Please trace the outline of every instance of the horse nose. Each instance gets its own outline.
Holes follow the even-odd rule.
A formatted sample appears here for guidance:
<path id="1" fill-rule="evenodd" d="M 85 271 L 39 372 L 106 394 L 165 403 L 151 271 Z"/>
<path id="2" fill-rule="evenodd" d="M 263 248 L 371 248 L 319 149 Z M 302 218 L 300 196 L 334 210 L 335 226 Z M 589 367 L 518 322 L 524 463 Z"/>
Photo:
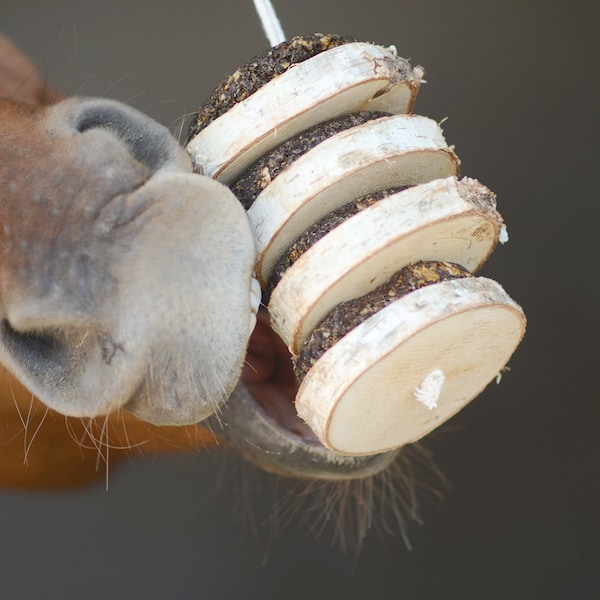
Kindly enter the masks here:
<path id="1" fill-rule="evenodd" d="M 99 415 L 125 406 L 139 417 L 157 424 L 182 424 L 203 420 L 224 402 L 239 377 L 253 318 L 251 298 L 254 244 L 245 212 L 229 188 L 192 172 L 191 160 L 167 129 L 136 110 L 111 100 L 74 98 L 36 112 L 20 110 L 14 113 L 14 126 L 0 132 L 0 328 L 0 361 L 48 406 L 64 414 L 81 417 Z"/>

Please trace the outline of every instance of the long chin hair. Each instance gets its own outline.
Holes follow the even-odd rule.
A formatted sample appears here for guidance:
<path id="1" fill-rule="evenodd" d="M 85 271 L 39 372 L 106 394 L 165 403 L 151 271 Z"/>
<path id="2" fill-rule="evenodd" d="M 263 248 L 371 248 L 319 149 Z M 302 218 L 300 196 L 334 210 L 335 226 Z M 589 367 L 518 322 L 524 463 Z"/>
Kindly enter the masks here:
<path id="1" fill-rule="evenodd" d="M 404 447 L 395 461 L 380 473 L 361 479 L 336 481 L 288 478 L 268 473 L 236 456 L 226 452 L 222 454 L 217 496 L 233 496 L 234 520 L 238 522 L 243 533 L 251 535 L 263 553 L 263 563 L 268 562 L 270 552 L 276 548 L 281 531 L 290 528 L 300 529 L 306 536 L 327 540 L 342 553 L 357 556 L 369 535 L 385 538 L 400 536 L 410 550 L 409 529 L 411 524 L 421 524 L 420 507 L 424 502 L 439 507 L 444 492 L 448 487 L 448 482 L 434 463 L 432 453 L 421 444 L 415 443 Z"/>

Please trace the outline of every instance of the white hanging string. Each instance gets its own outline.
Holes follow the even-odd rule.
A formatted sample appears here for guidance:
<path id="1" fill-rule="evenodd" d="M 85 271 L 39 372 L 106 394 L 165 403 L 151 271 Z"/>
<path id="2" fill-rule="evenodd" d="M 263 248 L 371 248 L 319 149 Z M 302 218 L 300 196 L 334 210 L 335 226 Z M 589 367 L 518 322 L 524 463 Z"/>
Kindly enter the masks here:
<path id="1" fill-rule="evenodd" d="M 255 8 L 257 12 L 265 34 L 272 47 L 286 40 L 286 37 L 271 1 L 269 0 L 253 0 Z"/>

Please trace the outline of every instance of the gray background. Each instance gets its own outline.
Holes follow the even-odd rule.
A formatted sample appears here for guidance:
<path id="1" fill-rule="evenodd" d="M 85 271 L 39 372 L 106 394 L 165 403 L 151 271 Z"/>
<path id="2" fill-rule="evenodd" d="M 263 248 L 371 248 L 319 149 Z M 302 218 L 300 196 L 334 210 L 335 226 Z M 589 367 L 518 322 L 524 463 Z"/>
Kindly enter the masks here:
<path id="1" fill-rule="evenodd" d="M 370 537 L 359 559 L 340 556 L 326 537 L 315 542 L 300 528 L 289 527 L 273 547 L 268 565 L 261 566 L 262 551 L 232 517 L 243 471 L 208 455 L 135 461 L 111 474 L 108 493 L 102 485 L 73 493 L 32 495 L 4 491 L 0 493 L 0 595 L 7 598 L 254 598 L 568 598 L 599 597 L 598 551 L 599 521 L 598 440 L 599 394 L 597 386 L 599 326 L 597 158 L 598 47 L 591 2 L 519 1 L 370 0 L 363 3 L 334 0 L 279 0 L 276 4 L 287 35 L 317 31 L 342 33 L 398 47 L 399 53 L 426 67 L 428 83 L 421 90 L 415 111 L 445 121 L 445 133 L 463 161 L 463 173 L 480 179 L 496 192 L 511 236 L 509 245 L 499 248 L 482 272 L 500 281 L 527 312 L 530 329 L 500 386 L 492 385 L 429 443 L 452 486 L 440 508 L 424 507 L 424 525 L 410 527 L 411 552 L 399 537 Z M 267 46 L 249 1 L 71 1 L 1 0 L 0 27 L 32 55 L 53 84 L 71 94 L 102 95 L 127 101 L 175 129 L 179 118 L 192 110 L 230 70 Z M 218 474 L 225 474 L 225 492 L 215 492 Z M 257 503 L 269 504 L 269 497 L 258 495 Z"/>

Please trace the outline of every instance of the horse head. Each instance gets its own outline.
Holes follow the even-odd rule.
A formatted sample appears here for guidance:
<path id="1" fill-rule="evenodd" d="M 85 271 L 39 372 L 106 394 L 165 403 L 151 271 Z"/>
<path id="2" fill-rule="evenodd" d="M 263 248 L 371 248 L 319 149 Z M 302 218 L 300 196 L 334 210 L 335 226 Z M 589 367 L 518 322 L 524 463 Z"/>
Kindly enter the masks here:
<path id="1" fill-rule="evenodd" d="M 219 436 L 225 438 L 245 456 L 269 470 L 307 478 L 351 479 L 376 473 L 391 463 L 397 451 L 366 457 L 341 456 L 324 448 L 295 414 L 292 402 L 295 391 L 287 352 L 262 318 L 255 328 L 259 295 L 253 273 L 256 252 L 245 212 L 229 189 L 209 178 L 193 174 L 190 159 L 167 129 L 125 104 L 103 99 L 73 98 L 61 100 L 46 87 L 31 64 L 7 39 L 0 39 L 0 80 L 4 81 L 0 107 L 0 360 L 12 375 L 54 413 L 83 420 L 112 418 L 147 437 L 153 426 L 180 426 L 180 444 L 188 448 L 204 421 Z M 2 401 L 11 405 L 10 393 L 5 390 Z M 127 438 L 135 445 L 135 434 Z"/>

